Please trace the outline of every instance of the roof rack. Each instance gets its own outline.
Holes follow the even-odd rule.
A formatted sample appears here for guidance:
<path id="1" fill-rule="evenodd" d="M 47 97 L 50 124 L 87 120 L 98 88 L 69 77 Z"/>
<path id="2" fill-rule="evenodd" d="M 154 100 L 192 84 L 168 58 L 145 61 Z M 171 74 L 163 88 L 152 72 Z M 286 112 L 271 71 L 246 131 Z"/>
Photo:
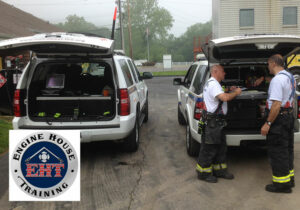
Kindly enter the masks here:
<path id="1" fill-rule="evenodd" d="M 124 55 L 125 57 L 125 52 L 124 51 L 119 49 L 120 50 L 114 50 L 114 54 L 119 55 Z"/>
<path id="2" fill-rule="evenodd" d="M 244 34 L 244 36 L 253 36 L 266 35 L 281 35 L 278 33 L 254 33 L 252 34 Z"/>

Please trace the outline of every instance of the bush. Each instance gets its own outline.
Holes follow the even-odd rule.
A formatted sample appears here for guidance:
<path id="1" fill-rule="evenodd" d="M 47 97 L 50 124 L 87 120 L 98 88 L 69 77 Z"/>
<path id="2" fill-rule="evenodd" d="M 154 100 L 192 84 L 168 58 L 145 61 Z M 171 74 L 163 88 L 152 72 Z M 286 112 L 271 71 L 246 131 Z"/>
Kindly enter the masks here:
<path id="1" fill-rule="evenodd" d="M 144 66 L 153 66 L 157 63 L 153 62 L 145 62 L 141 64 Z"/>

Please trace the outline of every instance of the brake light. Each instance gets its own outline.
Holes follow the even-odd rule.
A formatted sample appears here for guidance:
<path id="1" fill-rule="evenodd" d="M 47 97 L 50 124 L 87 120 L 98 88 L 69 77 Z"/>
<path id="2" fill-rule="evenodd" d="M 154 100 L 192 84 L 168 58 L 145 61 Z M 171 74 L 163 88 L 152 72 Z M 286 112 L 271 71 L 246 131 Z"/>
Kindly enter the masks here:
<path id="1" fill-rule="evenodd" d="M 204 108 L 204 102 L 202 101 L 198 101 L 197 103 L 196 101 L 194 112 L 194 119 L 199 120 L 200 120 L 200 119 L 202 115 L 202 111 Z"/>
<path id="2" fill-rule="evenodd" d="M 128 91 L 127 89 L 121 89 L 119 90 L 120 96 L 120 115 L 122 116 L 126 116 L 130 114 L 130 101 Z"/>
<path id="3" fill-rule="evenodd" d="M 18 89 L 16 91 L 15 89 L 14 98 L 14 115 L 17 117 L 21 117 L 25 115 L 25 108 L 23 95 L 24 95 L 22 90 Z"/>
<path id="4" fill-rule="evenodd" d="M 298 98 L 298 108 L 297 106 L 298 110 L 298 114 L 297 115 L 298 119 L 300 119 L 300 98 Z"/>

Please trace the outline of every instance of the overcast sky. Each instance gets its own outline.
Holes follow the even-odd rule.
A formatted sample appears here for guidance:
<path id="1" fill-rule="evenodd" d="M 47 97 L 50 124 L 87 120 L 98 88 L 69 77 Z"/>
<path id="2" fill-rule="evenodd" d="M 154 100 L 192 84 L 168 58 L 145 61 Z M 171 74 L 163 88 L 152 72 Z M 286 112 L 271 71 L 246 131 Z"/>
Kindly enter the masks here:
<path id="1" fill-rule="evenodd" d="M 93 23 L 97 26 L 111 27 L 114 8 L 115 6 L 115 0 L 25 0 L 1 0 L 42 19 L 49 21 L 52 23 L 64 22 L 66 17 L 73 14 L 84 17 L 88 21 Z M 174 20 L 173 27 L 171 31 L 175 36 L 179 36 L 185 32 L 188 27 L 196 23 L 202 22 L 203 23 L 210 20 L 212 11 L 211 6 L 211 0 L 158 0 L 160 6 L 166 8 L 171 14 Z"/>

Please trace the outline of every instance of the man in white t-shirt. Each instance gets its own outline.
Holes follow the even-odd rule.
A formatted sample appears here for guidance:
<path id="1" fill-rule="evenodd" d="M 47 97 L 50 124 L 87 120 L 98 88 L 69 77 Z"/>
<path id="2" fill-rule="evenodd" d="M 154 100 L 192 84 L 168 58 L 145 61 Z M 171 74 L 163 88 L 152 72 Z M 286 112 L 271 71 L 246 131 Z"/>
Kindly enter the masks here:
<path id="1" fill-rule="evenodd" d="M 261 134 L 267 137 L 268 154 L 272 170 L 272 184 L 266 185 L 266 190 L 270 192 L 277 192 L 290 193 L 292 192 L 291 187 L 295 187 L 294 176 L 294 135 L 293 131 L 294 125 L 293 108 L 295 92 L 295 82 L 293 76 L 284 69 L 284 61 L 281 55 L 277 54 L 272 56 L 268 59 L 268 67 L 271 74 L 275 75 L 270 84 L 268 93 L 268 97 L 266 107 L 268 111 L 267 119 L 261 130 Z"/>
<path id="2" fill-rule="evenodd" d="M 225 137 L 222 132 L 223 126 L 224 128 L 226 122 L 224 117 L 227 112 L 227 101 L 231 100 L 241 93 L 241 89 L 235 87 L 231 88 L 232 92 L 225 94 L 220 84 L 220 82 L 224 79 L 225 75 L 224 68 L 220 65 L 215 65 L 210 68 L 211 78 L 207 82 L 204 87 L 203 96 L 207 114 L 206 120 L 206 124 L 202 138 L 203 139 L 197 163 L 196 169 L 198 176 L 198 178 L 205 181 L 214 183 L 217 182 L 217 177 L 221 178 L 230 179 L 234 178 L 232 174 L 227 171 L 226 158 L 226 153 L 227 147 Z"/>

